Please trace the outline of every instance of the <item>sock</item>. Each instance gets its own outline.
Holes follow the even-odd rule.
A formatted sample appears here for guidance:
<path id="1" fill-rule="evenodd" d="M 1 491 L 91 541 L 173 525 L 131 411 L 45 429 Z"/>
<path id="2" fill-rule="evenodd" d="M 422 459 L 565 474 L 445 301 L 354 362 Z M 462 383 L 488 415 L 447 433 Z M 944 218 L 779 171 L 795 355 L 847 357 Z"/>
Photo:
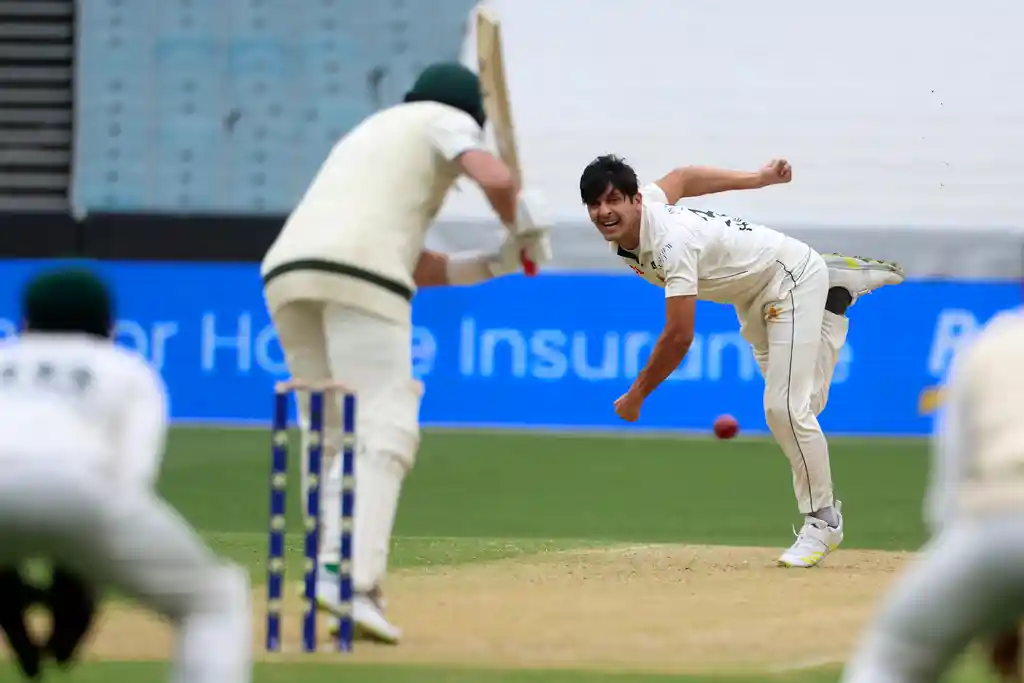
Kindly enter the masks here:
<path id="1" fill-rule="evenodd" d="M 839 523 L 839 517 L 838 513 L 834 507 L 830 506 L 814 512 L 809 515 L 826 522 L 831 527 L 838 527 Z"/>
<path id="2" fill-rule="evenodd" d="M 833 287 L 829 289 L 825 305 L 825 310 L 840 316 L 844 315 L 853 300 L 851 293 L 846 289 L 842 287 Z"/>

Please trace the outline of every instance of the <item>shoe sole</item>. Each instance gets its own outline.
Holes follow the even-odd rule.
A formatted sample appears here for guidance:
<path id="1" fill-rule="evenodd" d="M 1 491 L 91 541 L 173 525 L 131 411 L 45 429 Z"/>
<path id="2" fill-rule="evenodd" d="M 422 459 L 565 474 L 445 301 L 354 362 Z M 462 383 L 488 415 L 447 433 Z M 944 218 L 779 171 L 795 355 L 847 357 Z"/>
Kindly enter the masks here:
<path id="1" fill-rule="evenodd" d="M 401 638 L 391 638 L 371 629 L 367 628 L 356 621 L 354 631 L 354 635 L 356 639 L 364 640 L 380 644 L 393 645 L 399 644 Z"/>
<path id="2" fill-rule="evenodd" d="M 905 276 L 905 270 L 899 263 L 863 257 L 851 256 L 847 256 L 836 254 L 822 255 L 826 260 L 827 265 L 838 269 L 849 270 L 870 270 L 890 272 L 897 274 L 901 277 Z M 855 263 L 850 263 L 852 259 Z M 831 262 L 828 261 L 831 256 Z"/>
<path id="3" fill-rule="evenodd" d="M 829 556 L 839 547 L 839 544 L 831 546 L 814 564 L 796 564 L 788 562 L 780 558 L 777 561 L 777 565 L 781 567 L 799 569 L 810 569 L 821 565 L 825 560 Z"/>
<path id="4" fill-rule="evenodd" d="M 362 640 L 372 642 L 379 644 L 396 645 L 400 642 L 400 638 L 392 638 L 372 629 L 366 627 L 358 622 L 354 622 L 353 636 L 354 640 Z M 339 631 L 339 627 L 333 623 L 328 627 L 328 634 L 333 638 L 337 638 Z"/>

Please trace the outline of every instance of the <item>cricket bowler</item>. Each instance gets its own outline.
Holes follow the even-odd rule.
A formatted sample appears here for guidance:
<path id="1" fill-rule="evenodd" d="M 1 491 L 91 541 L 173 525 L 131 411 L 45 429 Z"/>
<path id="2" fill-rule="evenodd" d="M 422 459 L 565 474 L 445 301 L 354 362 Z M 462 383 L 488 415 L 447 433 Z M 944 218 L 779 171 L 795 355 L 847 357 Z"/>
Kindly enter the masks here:
<path id="1" fill-rule="evenodd" d="M 1020 418 L 1024 397 L 1024 317 L 1020 310 L 994 318 L 953 360 L 946 384 L 946 400 L 936 417 L 929 488 L 925 503 L 925 518 L 934 533 L 917 558 L 884 598 L 877 616 L 864 633 L 843 674 L 843 683 L 935 683 L 944 677 L 951 664 L 974 640 L 989 641 L 992 666 L 1007 680 L 1021 680 L 1018 625 L 1024 616 L 1024 421 Z M 1010 641 L 1010 658 L 1000 662 L 999 641 Z"/>
<path id="2" fill-rule="evenodd" d="M 170 680 L 176 683 L 248 683 L 251 679 L 251 596 L 247 572 L 214 556 L 187 523 L 155 492 L 167 431 L 167 396 L 162 379 L 140 356 L 114 344 L 111 336 L 115 320 L 112 302 L 105 285 L 89 271 L 68 269 L 45 272 L 30 281 L 23 293 L 23 334 L 0 341 L 0 569 L 4 570 L 5 601 L 19 581 L 10 574 L 31 558 L 43 558 L 95 590 L 116 590 L 167 619 L 178 638 Z M 12 620 L 5 614 L 5 629 Z"/>
<path id="3" fill-rule="evenodd" d="M 414 464 L 419 444 L 419 412 L 422 387 L 413 375 L 411 359 L 411 304 L 418 287 L 471 285 L 522 270 L 522 254 L 540 266 L 551 259 L 551 250 L 545 208 L 533 194 L 521 192 L 509 168 L 485 148 L 482 135 L 485 117 L 478 76 L 459 63 L 437 63 L 424 69 L 403 102 L 371 115 L 336 143 L 262 262 L 264 297 L 293 379 L 338 382 L 357 395 L 355 501 L 352 570 L 355 636 L 392 644 L 399 642 L 401 631 L 386 619 L 381 590 L 387 567 L 390 540 L 403 480 Z M 507 231 L 504 242 L 492 252 L 444 254 L 425 249 L 425 237 L 452 186 L 461 174 L 476 182 Z M 324 403 L 324 444 L 326 480 L 322 489 L 322 527 L 317 592 L 321 607 L 341 617 L 339 597 L 341 428 L 338 402 L 328 395 Z M 299 420 L 305 452 L 309 429 L 308 396 L 299 395 Z"/>
<path id="4" fill-rule="evenodd" d="M 793 173 L 788 163 L 777 159 L 755 173 L 692 166 L 678 168 L 640 190 L 635 171 L 618 156 L 600 156 L 585 168 L 580 179 L 581 198 L 594 225 L 619 257 L 637 274 L 666 291 L 665 325 L 646 364 L 628 391 L 614 403 L 617 416 L 632 423 L 639 418 L 643 402 L 682 362 L 694 338 L 696 300 L 733 305 L 765 381 L 764 406 L 767 424 L 791 464 L 797 507 L 806 519 L 793 544 L 777 561 L 787 567 L 814 567 L 842 542 L 844 530 L 841 503 L 834 498 L 827 443 L 816 417 L 824 409 L 835 366 L 848 331 L 847 309 L 864 293 L 903 281 L 902 269 L 893 263 L 835 255 L 822 256 L 805 244 L 770 228 L 716 212 L 694 209 L 678 204 L 681 199 L 726 191 L 759 188 L 790 181 Z"/>

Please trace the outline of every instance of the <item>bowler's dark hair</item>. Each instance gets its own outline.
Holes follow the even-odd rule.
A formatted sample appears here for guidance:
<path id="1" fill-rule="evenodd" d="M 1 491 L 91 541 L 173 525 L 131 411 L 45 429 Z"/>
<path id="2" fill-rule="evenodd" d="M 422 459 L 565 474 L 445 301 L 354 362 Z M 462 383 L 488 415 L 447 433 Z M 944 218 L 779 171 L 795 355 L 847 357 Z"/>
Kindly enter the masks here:
<path id="1" fill-rule="evenodd" d="M 633 198 L 639 191 L 638 181 L 634 169 L 621 158 L 615 155 L 610 154 L 597 157 L 584 169 L 580 179 L 580 192 L 582 201 L 586 205 L 596 204 L 609 187 L 619 191 L 628 198 Z"/>

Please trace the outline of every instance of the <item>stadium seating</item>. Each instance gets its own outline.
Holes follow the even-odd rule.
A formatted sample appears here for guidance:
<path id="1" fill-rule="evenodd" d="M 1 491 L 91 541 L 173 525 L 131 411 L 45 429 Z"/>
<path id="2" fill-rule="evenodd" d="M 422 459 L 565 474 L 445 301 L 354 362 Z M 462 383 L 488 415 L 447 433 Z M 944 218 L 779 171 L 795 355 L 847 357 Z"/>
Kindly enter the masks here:
<path id="1" fill-rule="evenodd" d="M 378 108 L 398 102 L 419 69 L 429 61 L 457 58 L 473 0 L 221 0 L 99 0 L 81 4 L 76 73 L 77 98 L 75 200 L 78 213 L 112 211 L 190 213 L 286 213 L 293 206 L 332 143 L 355 123 Z"/>

